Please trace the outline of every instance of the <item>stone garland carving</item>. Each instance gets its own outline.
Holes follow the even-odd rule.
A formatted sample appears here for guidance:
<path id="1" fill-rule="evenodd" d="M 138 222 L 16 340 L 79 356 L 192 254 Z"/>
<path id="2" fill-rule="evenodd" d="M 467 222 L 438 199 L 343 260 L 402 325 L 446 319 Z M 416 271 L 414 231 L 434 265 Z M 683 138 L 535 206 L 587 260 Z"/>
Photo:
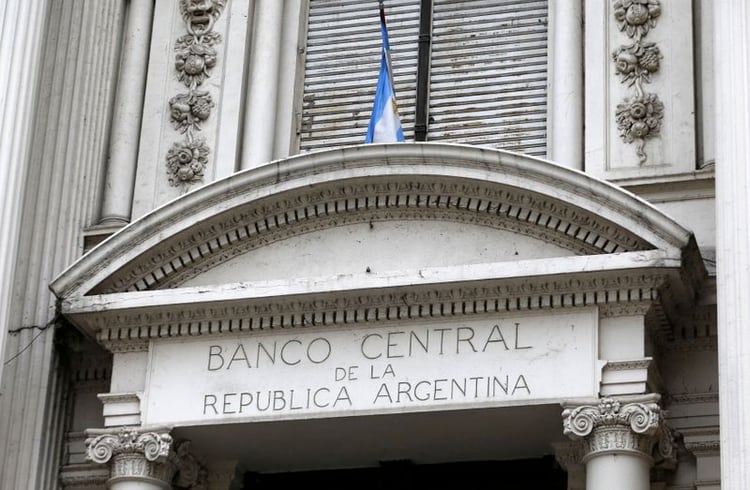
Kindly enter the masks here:
<path id="1" fill-rule="evenodd" d="M 657 402 L 633 403 L 626 403 L 610 398 L 603 398 L 597 406 L 587 405 L 563 410 L 563 433 L 572 439 L 577 440 L 583 439 L 586 444 L 584 461 L 598 454 L 614 452 L 644 454 L 654 459 L 657 464 L 664 464 L 674 460 L 673 434 L 664 422 L 662 412 Z"/>
<path id="2" fill-rule="evenodd" d="M 186 136 L 185 140 L 173 143 L 166 156 L 167 173 L 170 185 L 186 189 L 203 178 L 208 161 L 210 149 L 205 140 L 195 134 L 201 130 L 201 124 L 209 118 L 214 103 L 209 93 L 197 89 L 210 77 L 212 69 L 216 66 L 217 56 L 215 45 L 221 42 L 221 36 L 212 30 L 215 22 L 222 12 L 227 0 L 180 0 L 180 10 L 188 33 L 178 38 L 175 44 L 175 66 L 178 80 L 188 88 L 188 92 L 178 94 L 170 99 L 170 119 L 175 129 Z"/>
<path id="3" fill-rule="evenodd" d="M 614 4 L 614 15 L 620 30 L 627 34 L 634 42 L 629 45 L 621 45 L 611 54 L 622 82 L 635 89 L 635 95 L 618 104 L 616 110 L 616 122 L 622 139 L 627 143 L 635 143 L 640 166 L 647 162 L 648 157 L 644 150 L 646 140 L 659 136 L 664 116 L 664 105 L 656 94 L 647 93 L 642 84 L 651 82 L 651 75 L 658 70 L 662 56 L 656 43 L 642 41 L 643 39 L 656 24 L 656 20 L 662 12 L 659 0 L 616 0 Z"/>

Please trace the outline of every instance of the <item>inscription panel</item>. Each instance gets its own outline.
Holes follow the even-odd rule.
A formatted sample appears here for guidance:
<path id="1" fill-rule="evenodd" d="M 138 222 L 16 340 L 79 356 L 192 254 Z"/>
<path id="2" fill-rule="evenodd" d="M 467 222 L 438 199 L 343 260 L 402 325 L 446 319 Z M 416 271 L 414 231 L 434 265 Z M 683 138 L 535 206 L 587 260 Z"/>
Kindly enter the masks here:
<path id="1" fill-rule="evenodd" d="M 144 399 L 144 424 L 193 424 L 290 418 L 328 417 L 367 414 L 505 406 L 510 405 L 552 403 L 569 398 L 597 396 L 601 368 L 597 359 L 597 313 L 595 307 L 544 315 L 534 314 L 508 316 L 485 315 L 448 321 L 411 323 L 404 325 L 290 329 L 255 332 L 244 336 L 156 341 L 151 344 L 148 386 Z"/>

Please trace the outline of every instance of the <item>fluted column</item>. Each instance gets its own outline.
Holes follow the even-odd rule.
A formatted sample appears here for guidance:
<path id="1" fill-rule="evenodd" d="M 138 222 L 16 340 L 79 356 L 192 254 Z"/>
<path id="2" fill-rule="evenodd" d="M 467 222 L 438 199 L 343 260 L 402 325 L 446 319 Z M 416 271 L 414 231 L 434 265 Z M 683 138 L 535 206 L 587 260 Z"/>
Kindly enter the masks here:
<path id="1" fill-rule="evenodd" d="M 750 303 L 747 298 L 750 287 L 750 191 L 750 110 L 750 3 L 736 0 L 721 0 L 713 3 L 715 23 L 716 132 L 717 282 L 718 341 L 719 357 L 721 488 L 725 490 L 747 490 L 750 486 L 750 350 Z"/>
<path id="2" fill-rule="evenodd" d="M 97 463 L 110 465 L 110 478 L 107 483 L 109 490 L 157 490 L 172 489 L 171 483 L 177 467 L 177 456 L 172 450 L 173 439 L 166 431 L 142 431 L 138 429 L 125 427 L 117 432 L 91 430 L 87 433 L 92 436 L 86 440 L 87 460 Z"/>
<path id="3" fill-rule="evenodd" d="M 673 450 L 671 434 L 664 424 L 661 410 L 657 402 L 658 397 L 652 397 L 639 401 L 630 402 L 607 398 L 601 400 L 598 405 L 586 405 L 564 409 L 563 414 L 564 434 L 573 439 L 582 439 L 584 443 L 584 454 L 582 460 L 586 469 L 586 490 L 650 490 L 650 470 L 655 460 L 655 450 L 658 459 L 665 459 L 671 456 Z"/>
<path id="4" fill-rule="evenodd" d="M 5 20 L 0 36 L 0 64 L 3 68 L 0 72 L 0 236 L 4 241 L 0 251 L 0 359 L 5 355 L 4 343 L 5 333 L 9 328 L 11 304 L 14 295 L 13 276 L 16 263 L 24 197 L 23 190 L 29 166 L 28 161 L 32 146 L 32 130 L 38 83 L 41 70 L 41 52 L 48 1 L 7 0 L 0 3 L 0 17 Z M 0 363 L 1 376 L 4 363 Z"/>
<path id="5" fill-rule="evenodd" d="M 139 138 L 142 117 L 154 5 L 154 0 L 131 0 L 128 13 L 128 20 L 124 40 L 124 45 L 110 141 L 109 157 L 100 222 L 104 224 L 125 224 L 130 221 L 133 192 L 135 180 Z"/>

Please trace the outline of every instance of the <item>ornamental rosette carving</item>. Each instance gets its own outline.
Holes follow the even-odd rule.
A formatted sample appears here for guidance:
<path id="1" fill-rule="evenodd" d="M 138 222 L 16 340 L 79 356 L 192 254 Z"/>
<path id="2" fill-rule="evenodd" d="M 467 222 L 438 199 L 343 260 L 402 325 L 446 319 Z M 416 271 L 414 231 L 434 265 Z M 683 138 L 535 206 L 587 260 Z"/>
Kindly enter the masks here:
<path id="1" fill-rule="evenodd" d="M 123 454 L 137 453 L 143 455 L 147 461 L 154 462 L 165 460 L 169 455 L 172 443 L 172 437 L 165 433 L 148 432 L 140 433 L 136 429 L 124 427 L 116 433 L 100 435 L 96 437 L 85 439 L 87 460 L 102 464 L 109 462 L 113 457 Z"/>
<path id="2" fill-rule="evenodd" d="M 185 133 L 190 129 L 197 131 L 201 129 L 200 124 L 210 116 L 211 110 L 214 106 L 213 100 L 208 92 L 203 92 L 195 91 L 187 94 L 179 94 L 169 100 L 170 108 L 170 118 L 176 130 Z"/>
<path id="3" fill-rule="evenodd" d="M 651 28 L 655 27 L 656 20 L 661 13 L 661 7 L 658 0 L 617 0 L 614 4 L 614 15 L 620 30 L 624 32 L 630 37 L 639 40 L 648 33 Z"/>
<path id="4" fill-rule="evenodd" d="M 197 139 L 192 141 L 178 142 L 173 145 L 168 152 L 167 157 L 167 166 L 169 182 L 171 186 L 185 186 L 196 183 L 203 178 L 205 169 L 207 165 L 210 150 L 203 139 Z"/>

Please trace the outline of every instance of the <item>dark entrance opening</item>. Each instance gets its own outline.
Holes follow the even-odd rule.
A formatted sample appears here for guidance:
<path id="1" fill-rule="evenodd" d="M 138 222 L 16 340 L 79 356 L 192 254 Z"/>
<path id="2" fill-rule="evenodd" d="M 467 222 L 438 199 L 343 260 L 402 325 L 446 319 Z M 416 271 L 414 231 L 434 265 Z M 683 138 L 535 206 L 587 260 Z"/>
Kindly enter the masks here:
<path id="1" fill-rule="evenodd" d="M 450 463 L 421 465 L 406 461 L 383 462 L 380 466 L 371 468 L 326 470 L 266 474 L 245 473 L 243 488 L 262 489 L 295 488 L 325 488 L 329 490 L 365 490 L 430 489 L 430 490 L 472 488 L 524 488 L 552 490 L 567 490 L 567 476 L 551 456 L 535 459 Z"/>

